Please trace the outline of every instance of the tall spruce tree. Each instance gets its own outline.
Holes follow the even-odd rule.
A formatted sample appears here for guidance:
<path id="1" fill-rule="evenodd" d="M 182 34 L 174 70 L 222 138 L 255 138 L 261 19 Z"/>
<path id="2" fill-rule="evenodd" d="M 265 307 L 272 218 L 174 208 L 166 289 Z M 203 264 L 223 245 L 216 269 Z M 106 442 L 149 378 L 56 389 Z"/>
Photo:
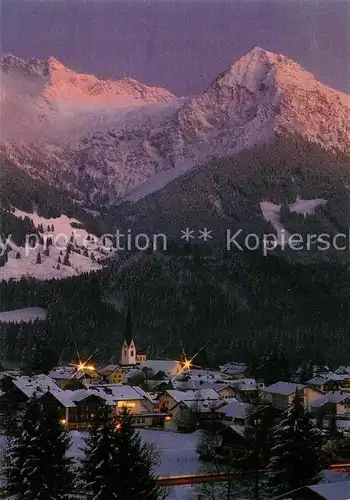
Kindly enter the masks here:
<path id="1" fill-rule="evenodd" d="M 6 456 L 3 467 L 3 473 L 6 479 L 6 490 L 9 495 L 13 495 L 16 500 L 67 500 L 72 492 L 73 476 L 70 468 L 71 462 L 66 455 L 70 443 L 68 435 L 59 422 L 58 417 L 54 414 L 43 412 L 37 398 L 33 397 L 28 403 L 24 411 L 18 414 L 17 427 L 9 438 Z"/>
<path id="2" fill-rule="evenodd" d="M 122 412 L 116 418 L 118 433 L 118 477 L 116 481 L 119 486 L 118 499 L 139 500 L 158 500 L 162 497 L 162 493 L 158 487 L 152 470 L 155 464 L 155 459 L 153 455 L 152 450 L 147 443 L 142 443 L 140 435 L 132 426 L 132 418 L 127 408 L 123 408 Z"/>
<path id="3" fill-rule="evenodd" d="M 119 494 L 120 488 L 116 481 L 119 476 L 118 450 L 117 445 L 118 435 L 115 422 L 109 418 L 109 410 L 107 406 L 103 406 L 98 410 L 93 424 L 90 430 L 90 435 L 86 440 L 85 457 L 82 462 L 81 473 L 83 488 L 87 493 L 92 495 L 95 500 L 110 500 L 123 498 Z"/>
<path id="4" fill-rule="evenodd" d="M 322 435 L 320 429 L 315 426 L 308 415 L 305 411 L 300 394 L 297 392 L 293 403 L 284 415 L 282 419 L 275 429 L 273 436 L 274 445 L 271 450 L 271 456 L 268 468 L 271 472 L 268 477 L 268 484 L 270 492 L 275 495 L 282 494 L 300 487 L 317 482 L 320 473 L 325 466 L 325 458 L 322 448 Z"/>

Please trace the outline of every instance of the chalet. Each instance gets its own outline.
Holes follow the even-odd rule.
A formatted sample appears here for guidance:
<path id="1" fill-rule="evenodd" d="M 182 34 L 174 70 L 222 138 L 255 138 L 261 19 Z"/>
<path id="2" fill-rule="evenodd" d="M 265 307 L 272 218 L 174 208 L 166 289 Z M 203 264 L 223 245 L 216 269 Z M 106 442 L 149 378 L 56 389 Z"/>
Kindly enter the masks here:
<path id="1" fill-rule="evenodd" d="M 204 390 L 191 391 L 167 390 L 157 398 L 160 411 L 168 412 L 172 410 L 176 405 L 182 401 L 193 401 L 206 400 L 217 401 L 221 399 L 218 393 L 213 389 L 202 389 Z"/>
<path id="2" fill-rule="evenodd" d="M 140 363 L 139 367 L 141 370 L 145 368 L 149 369 L 153 374 L 152 379 L 160 380 L 157 378 L 153 378 L 160 374 L 164 377 L 171 378 L 177 375 L 182 371 L 183 367 L 182 363 L 178 361 L 174 360 L 148 360 Z"/>
<path id="3" fill-rule="evenodd" d="M 77 408 L 76 404 L 72 401 L 71 394 L 66 394 L 70 391 L 65 391 L 49 391 L 45 393 L 40 397 L 39 401 L 43 408 L 44 408 L 51 413 L 55 412 L 63 425 L 65 425 L 72 421 L 77 421 Z"/>
<path id="4" fill-rule="evenodd" d="M 247 426 L 250 424 L 251 418 L 257 411 L 257 408 L 253 405 L 248 403 L 244 403 L 234 400 L 227 404 L 223 403 L 220 407 L 215 410 L 218 415 L 220 416 L 220 420 L 223 425 L 233 425 Z"/>
<path id="5" fill-rule="evenodd" d="M 306 382 L 306 385 L 311 388 L 324 392 L 324 393 L 333 391 L 334 390 L 338 390 L 343 385 L 344 379 L 349 378 L 350 383 L 350 377 L 344 376 L 338 374 L 332 373 L 328 373 L 320 375 L 314 377 Z"/>
<path id="6" fill-rule="evenodd" d="M 233 396 L 241 401 L 246 402 L 254 402 L 257 398 L 260 391 L 264 388 L 264 384 L 257 381 L 253 379 L 244 378 L 246 379 L 239 379 L 226 382 L 233 388 Z"/>
<path id="7" fill-rule="evenodd" d="M 194 429 L 196 425 L 200 425 L 203 423 L 208 423 L 218 418 L 214 411 L 219 400 L 203 399 L 198 399 L 196 400 L 186 400 L 178 402 L 169 412 L 170 419 L 167 423 L 167 428 L 188 429 Z"/>
<path id="8" fill-rule="evenodd" d="M 72 385 L 71 383 L 72 381 L 93 380 L 100 378 L 100 377 L 96 370 L 91 370 L 87 371 L 78 369 L 74 366 L 66 366 L 62 367 L 59 367 L 53 370 L 48 373 L 48 377 L 52 379 L 62 389 Z M 81 386 L 82 388 L 82 384 L 75 384 L 76 387 Z"/>
<path id="9" fill-rule="evenodd" d="M 315 415 L 318 418 L 322 420 L 325 426 L 333 430 L 337 428 L 342 429 L 346 427 L 344 424 L 350 425 L 350 392 L 334 391 L 333 392 L 322 395 L 311 403 L 311 410 Z M 339 421 L 340 425 L 337 425 Z"/>
<path id="10" fill-rule="evenodd" d="M 124 383 L 125 379 L 125 369 L 123 369 L 122 365 L 116 364 L 118 365 L 109 365 L 102 369 L 101 372 L 106 378 L 109 382 L 110 383 L 120 383 L 120 384 Z"/>
<path id="11" fill-rule="evenodd" d="M 279 410 L 284 411 L 288 409 L 292 403 L 294 399 L 297 391 L 302 397 L 305 385 L 295 383 L 287 382 L 278 382 L 263 389 L 263 393 L 265 394 L 265 398 L 266 402 L 270 403 L 273 407 Z"/>

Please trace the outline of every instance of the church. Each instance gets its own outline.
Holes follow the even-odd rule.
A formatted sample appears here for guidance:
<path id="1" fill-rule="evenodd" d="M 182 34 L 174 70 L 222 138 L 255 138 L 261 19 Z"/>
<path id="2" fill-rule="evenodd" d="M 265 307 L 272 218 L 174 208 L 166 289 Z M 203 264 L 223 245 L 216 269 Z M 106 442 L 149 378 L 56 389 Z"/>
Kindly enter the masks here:
<path id="1" fill-rule="evenodd" d="M 120 365 L 125 366 L 135 365 L 147 360 L 146 359 L 146 355 L 144 354 L 137 353 L 136 347 L 132 338 L 129 342 L 126 337 L 125 339 L 122 348 L 121 354 Z"/>
<path id="2" fill-rule="evenodd" d="M 130 308 L 129 308 L 127 313 L 125 333 L 125 339 L 122 348 L 121 352 L 120 365 L 125 367 L 130 366 L 134 366 L 146 360 L 146 354 L 137 353 L 136 346 L 134 341 L 132 337 L 132 326 Z"/>

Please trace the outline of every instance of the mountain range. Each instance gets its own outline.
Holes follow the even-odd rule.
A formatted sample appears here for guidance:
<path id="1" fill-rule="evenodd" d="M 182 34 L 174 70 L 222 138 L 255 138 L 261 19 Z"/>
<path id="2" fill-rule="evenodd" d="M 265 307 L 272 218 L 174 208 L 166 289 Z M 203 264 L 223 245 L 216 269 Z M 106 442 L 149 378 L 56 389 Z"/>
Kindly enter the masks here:
<path id="1" fill-rule="evenodd" d="M 242 150 L 268 142 L 275 137 L 299 134 L 305 139 L 330 150 L 350 153 L 350 96 L 332 89 L 317 81 L 314 76 L 294 62 L 280 54 L 273 54 L 257 46 L 219 75 L 202 95 L 189 98 L 179 98 L 164 89 L 145 85 L 128 78 L 113 82 L 75 73 L 53 58 L 46 61 L 33 60 L 25 62 L 13 56 L 5 56 L 1 61 L 2 105 L 1 151 L 21 169 L 25 170 L 32 176 L 74 191 L 76 196 L 88 203 L 113 205 L 123 200 L 137 200 L 159 189 L 194 166 L 212 157 L 230 156 Z"/>
<path id="2" fill-rule="evenodd" d="M 91 353 L 104 342 L 108 347 L 121 340 L 125 317 L 119 309 L 127 297 L 134 305 L 135 338 L 149 347 L 152 356 L 176 356 L 182 340 L 193 354 L 206 342 L 215 361 L 225 362 L 230 355 L 250 362 L 253 351 L 260 360 L 262 352 L 284 349 L 297 364 L 311 360 L 320 364 L 332 360 L 345 363 L 350 351 L 348 338 L 349 308 L 349 251 L 321 251 L 313 246 L 302 252 L 276 250 L 263 257 L 260 247 L 256 251 L 228 252 L 223 245 L 226 230 L 260 233 L 296 232 L 302 235 L 347 233 L 350 226 L 350 97 L 319 82 L 311 73 L 286 57 L 256 47 L 218 75 L 205 92 L 196 96 L 178 97 L 164 89 L 145 85 L 128 78 L 114 82 L 76 73 L 54 59 L 25 61 L 8 55 L 1 62 L 1 133 L 0 150 L 2 195 L 0 235 L 15 234 L 17 248 L 10 252 L 8 262 L 0 262 L 1 290 L 5 308 L 42 307 L 48 310 L 47 320 L 24 331 L 0 325 L 8 358 L 22 359 L 17 345 L 33 342 L 43 331 L 57 351 L 74 341 Z M 27 261 L 23 249 L 26 232 L 36 232 L 54 237 L 59 230 L 71 231 L 71 227 L 92 234 L 131 229 L 133 234 L 163 232 L 169 236 L 169 248 L 165 251 L 120 253 L 116 264 L 94 242 L 93 257 L 86 247 L 70 255 L 70 269 L 52 248 L 39 265 L 33 253 Z M 198 231 L 207 228 L 213 232 L 210 247 L 198 238 Z M 192 244 L 185 245 L 181 230 L 191 228 L 196 236 Z M 10 280 L 29 275 L 41 279 Z M 107 347 L 103 356 L 113 355 Z"/>

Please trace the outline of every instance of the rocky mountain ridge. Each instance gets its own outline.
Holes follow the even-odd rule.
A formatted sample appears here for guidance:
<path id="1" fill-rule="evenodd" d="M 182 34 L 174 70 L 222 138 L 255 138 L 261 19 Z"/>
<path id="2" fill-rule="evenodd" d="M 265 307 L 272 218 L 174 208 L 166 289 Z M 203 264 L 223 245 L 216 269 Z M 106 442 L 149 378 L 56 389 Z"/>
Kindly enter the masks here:
<path id="1" fill-rule="evenodd" d="M 257 46 L 217 77 L 202 95 L 182 101 L 163 89 L 151 88 L 129 79 L 124 79 L 117 82 L 102 81 L 88 75 L 79 75 L 69 70 L 53 58 L 44 63 L 35 60 L 25 63 L 11 57 L 2 61 L 3 75 L 20 70 L 19 82 L 28 81 L 28 75 L 39 78 L 43 86 L 40 95 L 40 105 L 51 103 L 52 108 L 41 113 L 42 124 L 38 130 L 42 145 L 36 149 L 32 159 L 13 138 L 6 146 L 7 151 L 11 150 L 12 160 L 18 157 L 18 165 L 28 171 L 35 169 L 34 161 L 41 164 L 41 172 L 54 170 L 47 180 L 57 182 L 58 177 L 76 186 L 83 196 L 96 203 L 112 204 L 122 200 L 136 200 L 159 189 L 194 166 L 212 157 L 228 156 L 247 148 L 268 142 L 277 136 L 297 134 L 330 150 L 350 153 L 350 96 L 336 91 L 318 82 L 314 76 L 293 61 L 280 54 L 274 54 Z M 44 129 L 60 130 L 62 134 L 69 123 L 69 131 L 59 145 L 51 146 L 58 137 L 45 139 Z M 12 128 L 21 128 L 21 118 L 17 115 Z M 6 106 L 8 88 L 4 79 L 4 97 Z M 104 113 L 95 110 L 104 103 Z M 11 124 L 4 123 L 5 135 Z M 36 101 L 33 113 L 37 112 L 39 101 Z"/>

